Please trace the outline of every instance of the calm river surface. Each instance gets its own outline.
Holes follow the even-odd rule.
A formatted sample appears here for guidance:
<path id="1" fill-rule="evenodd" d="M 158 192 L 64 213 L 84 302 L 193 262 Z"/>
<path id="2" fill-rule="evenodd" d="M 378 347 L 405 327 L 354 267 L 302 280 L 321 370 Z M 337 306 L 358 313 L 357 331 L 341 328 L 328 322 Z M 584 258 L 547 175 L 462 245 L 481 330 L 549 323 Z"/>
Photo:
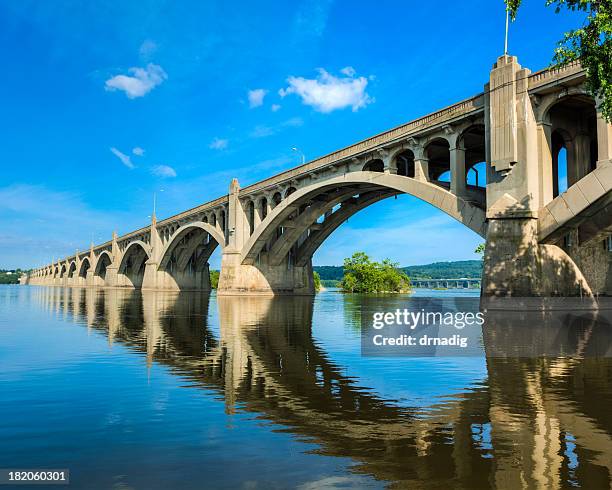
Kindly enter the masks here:
<path id="1" fill-rule="evenodd" d="M 609 357 L 573 356 L 526 359 L 477 355 L 469 357 L 385 358 L 361 357 L 360 316 L 372 302 L 383 309 L 417 300 L 414 296 L 478 296 L 478 291 L 419 291 L 412 297 L 365 298 L 327 291 L 311 298 L 218 298 L 213 294 L 0 286 L 0 468 L 69 468 L 72 488 L 98 489 L 281 488 L 610 488 L 612 483 L 612 363 Z M 588 351 L 594 333 L 588 331 L 574 340 L 580 353 Z"/>

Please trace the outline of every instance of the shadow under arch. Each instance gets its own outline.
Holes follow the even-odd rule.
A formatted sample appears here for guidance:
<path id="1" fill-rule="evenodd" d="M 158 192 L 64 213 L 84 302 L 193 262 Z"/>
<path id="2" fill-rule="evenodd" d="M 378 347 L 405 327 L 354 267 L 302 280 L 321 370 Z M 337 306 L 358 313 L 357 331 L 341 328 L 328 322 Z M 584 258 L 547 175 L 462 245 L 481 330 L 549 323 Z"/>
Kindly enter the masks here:
<path id="1" fill-rule="evenodd" d="M 143 282 L 144 276 L 145 263 L 151 256 L 150 246 L 140 240 L 136 240 L 129 243 L 124 251 L 119 262 L 118 271 L 118 286 L 123 286 L 127 287 L 140 288 Z"/>
<path id="2" fill-rule="evenodd" d="M 217 228 L 206 222 L 192 222 L 184 225 L 177 229 L 169 239 L 160 255 L 160 261 L 158 269 L 166 273 L 163 279 L 165 285 L 171 289 L 192 290 L 201 290 L 210 291 L 209 260 L 212 254 L 218 246 L 225 248 L 225 239 L 223 233 Z"/>
<path id="3" fill-rule="evenodd" d="M 113 263 L 111 254 L 106 250 L 102 250 L 96 258 L 94 269 L 94 285 L 104 286 L 105 285 L 107 270 Z"/>

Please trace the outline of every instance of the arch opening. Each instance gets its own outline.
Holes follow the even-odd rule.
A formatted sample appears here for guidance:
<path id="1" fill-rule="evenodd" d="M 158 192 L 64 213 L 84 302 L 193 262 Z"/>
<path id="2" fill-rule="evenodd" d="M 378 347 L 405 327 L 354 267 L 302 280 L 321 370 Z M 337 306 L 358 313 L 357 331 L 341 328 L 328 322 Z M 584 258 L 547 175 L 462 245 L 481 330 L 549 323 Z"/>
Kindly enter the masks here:
<path id="1" fill-rule="evenodd" d="M 301 190 L 299 194 L 285 206 L 271 213 L 262 225 L 249 240 L 242 255 L 243 264 L 258 264 L 263 263 L 273 266 L 285 264 L 289 267 L 308 265 L 313 254 L 328 236 L 339 226 L 360 210 L 376 202 L 394 195 L 405 193 L 410 194 L 432 204 L 454 199 L 461 202 L 454 206 L 439 208 L 481 235 L 484 233 L 484 210 L 472 202 L 464 200 L 432 184 L 411 179 L 406 179 L 399 175 L 385 174 L 385 184 L 373 183 L 368 175 L 356 175 L 354 183 L 339 178 L 337 182 L 328 182 Z M 279 229 L 283 230 L 282 235 L 274 232 Z"/>
<path id="2" fill-rule="evenodd" d="M 90 263 L 89 258 L 86 257 L 82 260 L 79 272 L 79 277 L 84 279 L 87 277 L 87 273 L 90 268 Z"/>
<path id="3" fill-rule="evenodd" d="M 111 266 L 112 262 L 110 257 L 107 252 L 102 252 L 98 258 L 94 272 L 95 277 L 99 278 L 100 280 L 104 281 L 106 280 L 107 270 L 109 266 Z"/>
<path id="4" fill-rule="evenodd" d="M 379 159 L 374 159 L 369 161 L 363 166 L 363 171 L 380 172 L 384 172 L 384 164 L 383 160 Z"/>
<path id="5" fill-rule="evenodd" d="M 550 124 L 550 134 L 547 148 L 550 152 L 550 162 L 552 166 L 550 173 L 552 180 L 548 197 L 545 196 L 545 201 L 549 201 L 559 195 L 596 168 L 597 156 L 597 118 L 594 99 L 585 95 L 572 95 L 561 99 L 550 107 L 544 117 Z"/>
<path id="6" fill-rule="evenodd" d="M 143 282 L 145 269 L 145 263 L 149 255 L 142 242 L 131 242 L 125 250 L 118 268 L 118 286 L 129 286 L 137 288 L 141 287 Z"/>
<path id="7" fill-rule="evenodd" d="M 425 149 L 425 154 L 428 161 L 428 176 L 430 181 L 438 183 L 449 184 L 443 186 L 448 187 L 450 184 L 451 179 L 450 168 L 450 146 L 448 141 L 442 138 L 436 138 L 429 143 Z"/>
<path id="8" fill-rule="evenodd" d="M 213 228 L 204 223 L 195 223 L 186 225 L 178 229 L 170 239 L 160 261 L 159 270 L 166 273 L 163 279 L 165 286 L 172 289 L 210 290 L 210 272 L 209 259 L 219 245 L 220 234 L 213 236 Z"/>
<path id="9" fill-rule="evenodd" d="M 414 153 L 410 150 L 404 150 L 395 157 L 395 166 L 397 170 L 397 175 L 415 178 L 415 170 Z"/>
<path id="10" fill-rule="evenodd" d="M 486 187 L 486 150 L 485 127 L 481 124 L 477 124 L 470 127 L 462 133 L 459 144 L 459 147 L 464 150 L 465 164 L 465 184 L 469 187 L 483 189 Z"/>

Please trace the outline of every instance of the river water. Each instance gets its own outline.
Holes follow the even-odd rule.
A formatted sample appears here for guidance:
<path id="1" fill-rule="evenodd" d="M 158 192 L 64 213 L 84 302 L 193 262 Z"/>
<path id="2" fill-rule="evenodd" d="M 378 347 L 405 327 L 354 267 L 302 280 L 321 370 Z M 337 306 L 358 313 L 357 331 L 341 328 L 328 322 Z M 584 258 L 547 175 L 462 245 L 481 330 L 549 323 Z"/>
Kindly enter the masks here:
<path id="1" fill-rule="evenodd" d="M 491 344 L 508 335 L 508 322 L 484 335 L 482 353 L 464 357 L 365 357 L 360 354 L 363 313 L 373 299 L 327 291 L 312 298 L 218 298 L 213 294 L 0 286 L 0 468 L 68 468 L 72 488 L 100 489 L 277 488 L 612 488 L 612 363 L 605 345 L 610 339 L 584 327 L 576 337 L 565 332 L 554 340 L 564 351 L 555 356 L 527 358 L 491 354 Z M 411 297 L 376 297 L 377 309 L 414 302 L 420 297 L 478 297 L 478 291 L 418 291 Z M 518 337 L 527 344 L 534 343 L 524 331 Z"/>

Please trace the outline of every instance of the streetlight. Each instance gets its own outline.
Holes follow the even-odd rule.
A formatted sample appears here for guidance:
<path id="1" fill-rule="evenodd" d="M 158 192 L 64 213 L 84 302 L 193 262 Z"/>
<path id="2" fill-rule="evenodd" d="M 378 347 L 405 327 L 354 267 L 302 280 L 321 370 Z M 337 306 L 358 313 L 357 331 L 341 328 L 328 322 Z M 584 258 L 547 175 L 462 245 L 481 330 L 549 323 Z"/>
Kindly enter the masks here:
<path id="1" fill-rule="evenodd" d="M 154 191 L 153 196 L 153 216 L 155 216 L 156 212 L 156 193 L 159 192 L 164 192 L 164 189 L 159 189 L 158 191 Z"/>
<path id="2" fill-rule="evenodd" d="M 302 163 L 302 165 L 305 164 L 305 155 L 300 149 L 296 147 L 292 147 L 292 151 L 294 151 L 299 154 L 301 155 Z"/>

